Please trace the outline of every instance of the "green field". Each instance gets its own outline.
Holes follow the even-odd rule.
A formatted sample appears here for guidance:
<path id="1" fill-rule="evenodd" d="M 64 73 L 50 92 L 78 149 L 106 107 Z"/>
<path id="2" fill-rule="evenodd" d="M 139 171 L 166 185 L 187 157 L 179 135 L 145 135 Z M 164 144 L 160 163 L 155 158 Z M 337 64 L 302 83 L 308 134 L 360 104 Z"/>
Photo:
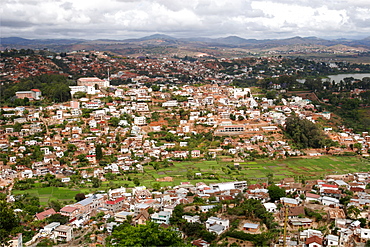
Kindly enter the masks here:
<path id="1" fill-rule="evenodd" d="M 40 200 L 40 204 L 43 205 L 47 205 L 48 202 L 52 200 L 58 200 L 68 202 L 71 200 L 74 200 L 75 195 L 82 192 L 85 193 L 89 193 L 89 189 L 72 189 L 61 187 L 48 187 L 44 188 L 37 188 L 26 190 L 20 191 L 22 190 L 14 190 L 12 191 L 14 195 L 27 193 L 31 195 L 31 196 L 35 196 L 39 198 Z"/>
<path id="2" fill-rule="evenodd" d="M 331 174 L 341 174 L 346 173 L 370 171 L 370 162 L 361 158 L 353 157 L 346 157 L 324 156 L 323 157 L 306 159 L 298 158 L 291 158 L 283 160 L 261 160 L 250 162 L 240 163 L 240 169 L 233 170 L 226 167 L 234 166 L 232 162 L 207 161 L 197 162 L 182 162 L 176 163 L 172 166 L 166 169 L 160 169 L 156 171 L 150 167 L 145 167 L 146 174 L 150 174 L 154 178 L 169 176 L 173 177 L 174 181 L 169 185 L 177 185 L 182 181 L 188 181 L 186 175 L 189 171 L 194 174 L 198 172 L 201 173 L 203 178 L 209 178 L 210 175 L 215 175 L 220 180 L 198 179 L 192 180 L 193 183 L 204 181 L 210 182 L 240 180 L 247 180 L 252 183 L 256 183 L 262 179 L 267 177 L 268 174 L 272 174 L 275 181 L 285 177 L 292 177 L 310 179 L 317 179 L 322 178 L 326 175 Z"/>
<path id="3" fill-rule="evenodd" d="M 132 174 L 125 176 L 120 176 L 116 181 L 104 182 L 100 188 L 91 188 L 91 183 L 84 184 L 84 188 L 79 188 L 75 189 L 50 187 L 44 188 L 36 188 L 23 191 L 15 190 L 12 194 L 20 194 L 27 193 L 40 198 L 40 204 L 45 205 L 51 200 L 61 200 L 67 202 L 73 199 L 77 193 L 89 193 L 100 190 L 108 190 L 110 186 L 134 186 L 133 182 L 126 180 L 128 176 L 132 179 L 138 177 L 141 185 L 151 188 L 154 183 L 159 183 L 162 187 L 167 186 L 175 186 L 184 181 L 189 181 L 193 184 L 200 182 L 211 183 L 240 180 L 246 180 L 250 183 L 266 182 L 267 174 L 273 174 L 273 179 L 277 182 L 281 179 L 287 177 L 293 177 L 297 179 L 319 179 L 331 174 L 341 174 L 357 172 L 365 172 L 370 171 L 370 161 L 355 157 L 346 157 L 324 156 L 323 157 L 306 159 L 298 158 L 291 158 L 283 160 L 261 160 L 250 162 L 240 163 L 240 169 L 231 169 L 226 166 L 233 167 L 233 162 L 213 161 L 206 161 L 194 162 L 188 161 L 180 162 L 176 162 L 171 166 L 156 170 L 151 166 L 144 166 L 144 173 Z M 173 178 L 173 182 L 156 182 L 156 178 L 162 178 L 168 176 Z M 202 177 L 195 177 L 190 181 L 187 176 L 194 176 L 195 173 L 201 173 Z"/>

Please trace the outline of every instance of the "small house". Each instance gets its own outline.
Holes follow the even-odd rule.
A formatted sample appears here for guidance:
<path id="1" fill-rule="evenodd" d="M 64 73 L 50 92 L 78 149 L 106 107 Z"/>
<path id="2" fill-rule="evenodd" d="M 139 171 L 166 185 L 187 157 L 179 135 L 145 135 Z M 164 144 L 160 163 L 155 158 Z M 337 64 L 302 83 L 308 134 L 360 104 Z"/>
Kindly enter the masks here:
<path id="1" fill-rule="evenodd" d="M 245 223 L 243 226 L 243 228 L 245 231 L 252 232 L 257 232 L 259 228 L 259 224 L 249 223 Z"/>

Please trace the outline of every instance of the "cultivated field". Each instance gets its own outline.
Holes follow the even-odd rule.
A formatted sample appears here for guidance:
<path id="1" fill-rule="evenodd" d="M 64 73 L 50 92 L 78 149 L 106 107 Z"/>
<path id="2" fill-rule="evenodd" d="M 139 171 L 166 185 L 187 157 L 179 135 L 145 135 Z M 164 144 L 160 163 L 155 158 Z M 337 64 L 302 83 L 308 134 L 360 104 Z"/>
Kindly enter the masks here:
<path id="1" fill-rule="evenodd" d="M 103 190 L 107 190 L 111 187 L 118 187 L 120 186 L 131 187 L 135 186 L 132 180 L 136 177 L 139 178 L 140 184 L 151 188 L 156 182 L 162 187 L 179 185 L 181 182 L 188 181 L 194 184 L 198 182 L 213 183 L 240 180 L 245 180 L 251 183 L 266 182 L 269 174 L 273 174 L 273 179 L 277 182 L 281 179 L 287 177 L 294 177 L 299 181 L 302 179 L 318 179 L 330 174 L 339 174 L 370 171 L 370 161 L 355 157 L 346 157 L 324 156 L 323 157 L 306 159 L 300 158 L 291 158 L 283 160 L 261 160 L 243 163 L 239 163 L 239 168 L 234 166 L 234 162 L 216 161 L 205 161 L 193 162 L 189 161 L 179 162 L 175 162 L 169 167 L 156 170 L 151 166 L 144 166 L 144 173 L 134 174 L 130 174 L 118 177 L 115 181 L 103 182 L 101 188 L 92 188 L 92 184 L 88 182 L 81 188 L 58 188 L 56 187 L 38 188 L 22 191 L 13 191 L 13 194 L 22 194 L 27 193 L 39 197 L 41 205 L 46 205 L 48 201 L 58 199 L 68 203 L 78 193 L 89 193 Z M 173 177 L 173 182 L 157 182 L 156 178 Z M 200 173 L 200 176 L 195 176 L 196 173 Z"/>

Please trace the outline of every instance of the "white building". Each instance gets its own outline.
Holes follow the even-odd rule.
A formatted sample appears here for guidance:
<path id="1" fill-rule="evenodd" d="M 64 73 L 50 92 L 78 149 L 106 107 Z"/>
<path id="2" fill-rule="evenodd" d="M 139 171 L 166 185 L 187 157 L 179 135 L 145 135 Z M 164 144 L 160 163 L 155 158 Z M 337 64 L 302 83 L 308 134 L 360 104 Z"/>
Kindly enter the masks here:
<path id="1" fill-rule="evenodd" d="M 339 201 L 338 199 L 330 197 L 324 196 L 322 197 L 321 198 L 321 203 L 326 206 L 327 206 L 331 205 L 338 206 L 340 202 Z"/>
<path id="2" fill-rule="evenodd" d="M 178 106 L 178 102 L 176 100 L 173 100 L 169 101 L 162 103 L 162 107 L 174 107 Z"/>
<path id="3" fill-rule="evenodd" d="M 169 221 L 171 216 L 171 212 L 167 211 L 160 211 L 160 212 L 152 214 L 151 217 L 151 221 L 152 221 L 159 224 L 169 224 Z"/>
<path id="4" fill-rule="evenodd" d="M 227 219 L 223 219 L 216 217 L 209 217 L 207 221 L 206 222 L 206 228 L 208 231 L 216 233 L 218 235 L 219 235 L 223 232 L 229 228 L 229 220 Z"/>
<path id="5" fill-rule="evenodd" d="M 146 117 L 135 117 L 134 120 L 134 124 L 137 125 L 146 125 Z"/>
<path id="6" fill-rule="evenodd" d="M 247 185 L 246 181 L 234 181 L 236 182 L 232 182 L 216 183 L 210 184 L 210 188 L 213 190 L 218 190 L 222 191 L 234 189 L 244 189 Z"/>
<path id="7" fill-rule="evenodd" d="M 93 95 L 96 94 L 96 91 L 94 86 L 69 86 L 69 87 L 71 90 L 71 94 L 72 98 L 73 96 L 76 92 L 84 92 L 84 93 Z"/>
<path id="8" fill-rule="evenodd" d="M 45 226 L 43 230 L 48 234 L 49 234 L 53 231 L 59 226 L 60 226 L 60 223 L 58 222 L 53 222 Z"/>
<path id="9" fill-rule="evenodd" d="M 196 223 L 196 222 L 200 223 L 200 217 L 199 215 L 191 216 L 187 215 L 183 215 L 182 218 L 184 219 L 189 223 Z"/>
<path id="10" fill-rule="evenodd" d="M 277 211 L 277 207 L 275 203 L 265 203 L 263 204 L 265 208 L 268 212 L 272 212 L 273 213 Z"/>
<path id="11" fill-rule="evenodd" d="M 71 240 L 72 240 L 73 234 L 73 228 L 71 226 L 61 225 L 54 230 L 54 236 L 56 240 L 60 241 L 67 242 Z"/>
<path id="12" fill-rule="evenodd" d="M 327 244 L 328 247 L 332 247 L 340 245 L 339 244 L 339 236 L 337 236 L 329 234 L 330 235 L 328 235 L 325 237 Z"/>
<path id="13" fill-rule="evenodd" d="M 233 90 L 233 94 L 234 98 L 238 99 L 236 98 L 252 97 L 251 93 L 249 88 L 234 88 Z"/>

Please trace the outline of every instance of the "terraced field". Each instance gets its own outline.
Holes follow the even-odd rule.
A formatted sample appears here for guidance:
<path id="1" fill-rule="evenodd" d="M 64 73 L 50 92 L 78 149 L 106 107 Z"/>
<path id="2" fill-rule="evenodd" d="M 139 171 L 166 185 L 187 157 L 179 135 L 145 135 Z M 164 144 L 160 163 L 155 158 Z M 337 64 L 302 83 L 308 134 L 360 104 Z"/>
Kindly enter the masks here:
<path id="1" fill-rule="evenodd" d="M 266 182 L 268 174 L 272 174 L 273 178 L 276 182 L 285 177 L 293 177 L 297 179 L 318 179 L 330 174 L 339 174 L 370 171 L 370 161 L 355 157 L 345 157 L 323 156 L 324 157 L 306 159 L 298 158 L 291 158 L 283 160 L 260 160 L 251 162 L 239 163 L 239 168 L 234 166 L 234 162 L 216 161 L 205 161 L 193 162 L 189 161 L 179 162 L 174 162 L 171 166 L 156 170 L 151 166 L 144 166 L 144 173 L 134 174 L 129 174 L 124 176 L 120 176 L 114 181 L 103 182 L 101 188 L 92 188 L 90 183 L 86 183 L 83 188 L 58 188 L 56 187 L 38 188 L 38 183 L 34 189 L 22 191 L 13 191 L 13 194 L 20 194 L 27 193 L 39 197 L 41 205 L 45 205 L 51 200 L 61 200 L 67 202 L 71 201 L 77 193 L 89 193 L 101 190 L 107 190 L 112 186 L 117 187 L 121 186 L 130 187 L 134 186 L 133 180 L 136 176 L 141 184 L 151 189 L 155 183 L 159 183 L 161 187 L 178 185 L 182 182 L 189 181 L 193 184 L 198 182 L 213 183 L 240 180 L 245 180 L 251 183 Z M 157 182 L 156 178 L 172 177 L 173 181 L 169 182 Z M 200 173 L 200 176 L 195 176 L 196 173 Z"/>

